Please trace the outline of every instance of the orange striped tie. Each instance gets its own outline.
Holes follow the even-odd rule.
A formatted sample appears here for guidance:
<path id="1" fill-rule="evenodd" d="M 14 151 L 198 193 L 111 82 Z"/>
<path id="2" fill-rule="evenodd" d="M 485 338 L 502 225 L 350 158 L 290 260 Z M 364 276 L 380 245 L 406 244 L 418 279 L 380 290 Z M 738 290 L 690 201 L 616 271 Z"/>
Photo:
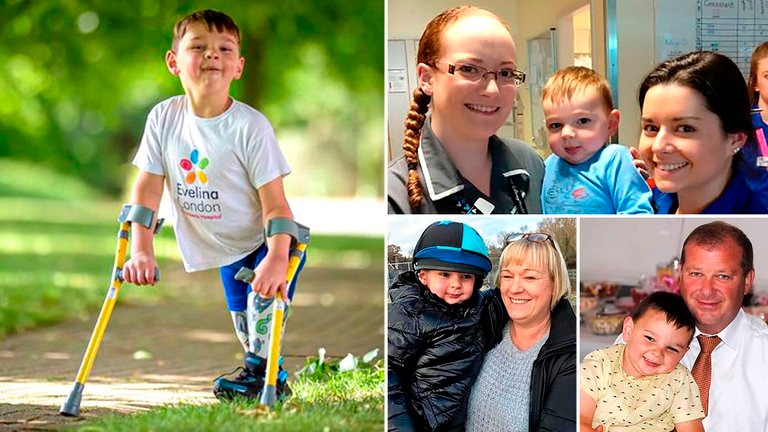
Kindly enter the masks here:
<path id="1" fill-rule="evenodd" d="M 701 401 L 704 412 L 706 417 L 708 411 L 708 406 L 709 392 L 711 381 L 711 353 L 722 340 L 717 336 L 709 336 L 699 335 L 697 338 L 700 344 L 701 350 L 692 368 L 691 373 L 699 388 Z"/>

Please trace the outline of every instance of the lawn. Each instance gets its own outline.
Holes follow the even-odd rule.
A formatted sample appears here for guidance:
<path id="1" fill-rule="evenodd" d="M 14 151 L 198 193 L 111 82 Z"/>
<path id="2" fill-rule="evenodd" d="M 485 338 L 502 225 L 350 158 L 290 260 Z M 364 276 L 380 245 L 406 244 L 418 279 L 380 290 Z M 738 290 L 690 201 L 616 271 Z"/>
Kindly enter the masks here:
<path id="1" fill-rule="evenodd" d="M 297 380 L 289 381 L 294 394 L 288 401 L 279 404 L 272 410 L 260 406 L 254 401 L 240 399 L 230 402 L 206 406 L 188 405 L 166 407 L 139 414 L 125 416 L 115 415 L 107 416 L 79 427 L 79 431 L 104 432 L 172 431 L 316 431 L 381 431 L 383 426 L 384 382 L 383 360 L 374 358 L 375 354 L 371 351 L 363 359 L 350 357 L 327 364 L 319 357 L 308 359 L 304 370 L 300 372 Z"/>

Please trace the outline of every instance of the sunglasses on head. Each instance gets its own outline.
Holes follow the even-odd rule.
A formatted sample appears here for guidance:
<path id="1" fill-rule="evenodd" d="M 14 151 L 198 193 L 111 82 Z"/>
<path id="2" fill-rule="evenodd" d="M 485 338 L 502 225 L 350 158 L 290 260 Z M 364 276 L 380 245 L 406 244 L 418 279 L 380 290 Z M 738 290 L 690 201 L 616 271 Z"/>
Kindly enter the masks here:
<path id="1" fill-rule="evenodd" d="M 532 242 L 544 242 L 549 241 L 557 251 L 557 248 L 553 238 L 551 235 L 544 233 L 510 233 L 505 238 L 505 243 L 508 244 L 516 241 L 525 240 Z"/>

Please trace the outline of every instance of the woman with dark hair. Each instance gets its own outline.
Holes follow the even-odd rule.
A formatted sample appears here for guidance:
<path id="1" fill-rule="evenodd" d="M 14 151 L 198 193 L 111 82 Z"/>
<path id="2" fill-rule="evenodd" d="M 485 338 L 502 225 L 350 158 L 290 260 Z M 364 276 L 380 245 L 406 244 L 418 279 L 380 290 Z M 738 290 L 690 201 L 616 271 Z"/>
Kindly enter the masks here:
<path id="1" fill-rule="evenodd" d="M 542 160 L 532 148 L 522 142 L 500 138 L 495 135 L 510 114 L 519 85 L 525 81 L 525 74 L 517 70 L 515 46 L 508 26 L 496 14 L 469 5 L 449 9 L 436 16 L 427 26 L 420 40 L 417 57 L 418 84 L 407 116 L 403 148 L 404 156 L 391 162 L 388 175 L 389 213 L 540 213 L 540 193 L 544 167 Z"/>
<path id="2" fill-rule="evenodd" d="M 639 91 L 642 131 L 639 143 L 639 152 L 655 182 L 654 198 L 657 214 L 768 214 L 768 199 L 759 191 L 768 189 L 768 182 L 760 189 L 747 182 L 750 168 L 740 152 L 748 140 L 754 140 L 754 130 L 751 123 L 749 97 L 746 84 L 737 66 L 727 56 L 707 51 L 690 53 L 661 63 L 644 78 Z"/>

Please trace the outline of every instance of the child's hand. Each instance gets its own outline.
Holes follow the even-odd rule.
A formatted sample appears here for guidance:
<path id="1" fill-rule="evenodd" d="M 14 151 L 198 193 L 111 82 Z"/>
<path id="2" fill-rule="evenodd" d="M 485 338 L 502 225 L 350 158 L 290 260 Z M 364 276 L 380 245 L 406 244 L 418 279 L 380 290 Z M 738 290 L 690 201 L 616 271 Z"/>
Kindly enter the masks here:
<path id="1" fill-rule="evenodd" d="M 289 302 L 287 290 L 286 275 L 289 261 L 288 257 L 268 252 L 266 257 L 262 261 L 255 270 L 255 277 L 251 284 L 252 291 L 257 293 L 266 298 L 274 297 L 277 292 L 279 291 L 283 300 L 287 303 Z"/>
<path id="2" fill-rule="evenodd" d="M 125 264 L 123 270 L 123 277 L 124 281 L 136 285 L 155 285 L 155 270 L 157 267 L 157 263 L 154 254 L 140 253 L 132 256 Z"/>

